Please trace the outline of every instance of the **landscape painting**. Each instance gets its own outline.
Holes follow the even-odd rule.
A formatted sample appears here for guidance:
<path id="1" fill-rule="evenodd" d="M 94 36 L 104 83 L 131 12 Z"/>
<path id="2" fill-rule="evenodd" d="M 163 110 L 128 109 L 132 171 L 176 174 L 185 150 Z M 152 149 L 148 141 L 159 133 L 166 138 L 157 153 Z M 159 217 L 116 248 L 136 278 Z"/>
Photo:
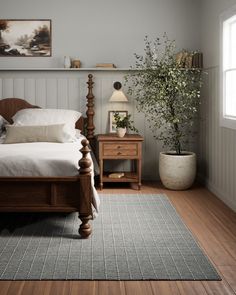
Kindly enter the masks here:
<path id="1" fill-rule="evenodd" d="M 16 57 L 21 56 L 30 57 L 38 57 L 51 56 L 51 20 L 10 20 L 0 19 L 0 57 L 4 56 L 9 57 L 11 56 Z"/>

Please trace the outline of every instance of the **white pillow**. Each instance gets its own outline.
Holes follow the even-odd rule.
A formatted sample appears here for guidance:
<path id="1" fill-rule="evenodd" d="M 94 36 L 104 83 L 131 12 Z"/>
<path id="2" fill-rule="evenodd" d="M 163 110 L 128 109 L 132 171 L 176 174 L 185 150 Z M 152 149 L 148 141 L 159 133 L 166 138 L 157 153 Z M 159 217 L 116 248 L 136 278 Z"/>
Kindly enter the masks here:
<path id="1" fill-rule="evenodd" d="M 4 142 L 5 144 L 18 143 L 41 142 L 58 142 L 62 143 L 64 142 L 68 142 L 68 135 L 64 130 L 65 125 L 63 124 L 57 124 L 53 125 L 33 126 L 21 126 L 7 125 L 6 128 L 6 137 Z"/>
<path id="2" fill-rule="evenodd" d="M 5 126 L 10 123 L 5 119 L 5 118 L 0 115 L 0 138 L 5 130 Z"/>
<path id="3" fill-rule="evenodd" d="M 17 112 L 12 118 L 15 126 L 33 126 L 44 125 L 61 124 L 65 124 L 65 126 L 64 130 L 67 131 L 73 141 L 76 140 L 76 133 L 75 124 L 80 117 L 81 117 L 81 113 L 73 110 L 55 109 L 33 109 L 27 108 L 29 109 L 24 109 Z"/>

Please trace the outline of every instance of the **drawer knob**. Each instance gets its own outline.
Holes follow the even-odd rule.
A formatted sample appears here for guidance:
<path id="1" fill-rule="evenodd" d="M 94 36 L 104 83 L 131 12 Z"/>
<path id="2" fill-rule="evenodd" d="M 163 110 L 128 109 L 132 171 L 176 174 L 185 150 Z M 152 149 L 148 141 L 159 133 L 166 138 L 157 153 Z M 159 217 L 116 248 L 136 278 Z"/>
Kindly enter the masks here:
<path id="1" fill-rule="evenodd" d="M 119 155 L 120 155 L 123 153 L 121 152 L 116 153 Z"/>
<path id="2" fill-rule="evenodd" d="M 122 148 L 120 147 L 122 146 L 117 146 L 118 149 Z"/>

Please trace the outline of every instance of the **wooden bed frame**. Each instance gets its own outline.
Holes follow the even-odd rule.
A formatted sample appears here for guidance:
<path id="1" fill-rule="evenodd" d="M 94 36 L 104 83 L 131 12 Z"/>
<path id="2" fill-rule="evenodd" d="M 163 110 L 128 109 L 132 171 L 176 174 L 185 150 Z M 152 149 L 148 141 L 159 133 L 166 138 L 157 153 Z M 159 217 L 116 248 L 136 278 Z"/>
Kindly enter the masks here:
<path id="1" fill-rule="evenodd" d="M 87 111 L 86 112 L 87 118 L 80 118 L 76 123 L 76 128 L 83 130 L 85 126 L 87 140 L 83 139 L 81 151 L 82 157 L 79 163 L 78 175 L 71 177 L 0 177 L 0 212 L 79 212 L 79 218 L 82 222 L 79 229 L 81 237 L 86 238 L 91 234 L 92 230 L 88 220 L 93 219 L 92 204 L 91 167 L 91 161 L 87 156 L 90 151 L 88 144 L 93 141 L 95 128 L 93 123 L 94 111 L 94 96 L 92 91 L 94 83 L 92 79 L 94 77 L 90 74 L 88 77 Z M 21 99 L 14 98 L 0 99 L 0 115 L 10 122 L 12 122 L 12 118 L 17 111 L 21 109 L 32 108 L 38 108 Z"/>

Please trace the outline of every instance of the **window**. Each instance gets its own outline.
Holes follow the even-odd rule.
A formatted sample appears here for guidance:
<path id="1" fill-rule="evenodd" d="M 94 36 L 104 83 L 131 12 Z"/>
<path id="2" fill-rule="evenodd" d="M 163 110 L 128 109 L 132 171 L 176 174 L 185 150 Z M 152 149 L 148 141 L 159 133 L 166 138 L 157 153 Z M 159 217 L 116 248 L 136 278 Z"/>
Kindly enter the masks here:
<path id="1" fill-rule="evenodd" d="M 232 10 L 225 13 L 221 16 L 221 63 L 220 70 L 221 78 L 220 76 L 221 92 L 221 102 L 220 121 L 222 126 L 230 128 L 236 129 L 236 8 L 232 9 Z"/>

